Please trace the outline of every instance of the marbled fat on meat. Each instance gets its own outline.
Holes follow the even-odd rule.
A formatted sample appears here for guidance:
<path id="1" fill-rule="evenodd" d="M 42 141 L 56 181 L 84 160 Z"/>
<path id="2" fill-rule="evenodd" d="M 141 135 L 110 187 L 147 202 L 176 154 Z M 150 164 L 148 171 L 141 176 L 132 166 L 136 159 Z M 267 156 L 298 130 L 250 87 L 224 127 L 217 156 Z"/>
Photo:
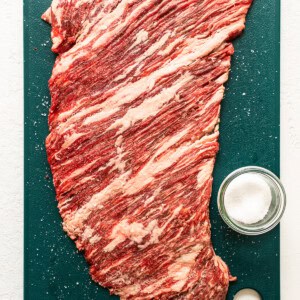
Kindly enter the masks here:
<path id="1" fill-rule="evenodd" d="M 229 281 L 233 280 L 226 265 L 215 253 L 212 246 L 208 208 L 211 194 L 213 168 L 218 147 L 218 129 L 220 106 L 230 66 L 230 58 L 234 51 L 230 41 L 244 29 L 245 17 L 252 0 L 54 0 L 51 6 L 42 18 L 52 24 L 53 51 L 58 54 L 49 84 L 52 100 L 49 116 L 50 133 L 46 141 L 47 153 L 53 176 L 57 199 L 65 230 L 84 254 L 90 266 L 90 274 L 95 281 L 123 299 L 168 299 L 217 300 L 226 298 Z"/>

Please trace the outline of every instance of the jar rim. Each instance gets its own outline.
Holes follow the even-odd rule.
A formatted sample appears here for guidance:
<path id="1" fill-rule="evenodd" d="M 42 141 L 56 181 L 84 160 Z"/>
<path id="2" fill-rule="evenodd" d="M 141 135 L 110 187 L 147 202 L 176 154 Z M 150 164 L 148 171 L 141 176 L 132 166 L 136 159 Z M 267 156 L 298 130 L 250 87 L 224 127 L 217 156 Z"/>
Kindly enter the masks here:
<path id="1" fill-rule="evenodd" d="M 218 194 L 217 202 L 218 208 L 220 215 L 223 220 L 230 228 L 239 233 L 247 235 L 259 235 L 267 232 L 273 229 L 280 221 L 282 217 L 286 207 L 286 193 L 283 185 L 278 177 L 274 173 L 267 169 L 261 167 L 255 166 L 247 166 L 235 170 L 225 177 L 219 189 Z M 224 202 L 224 198 L 225 192 L 228 186 L 232 181 L 232 180 L 245 173 L 256 173 L 267 176 L 274 184 L 278 190 L 279 197 L 279 201 L 275 216 L 270 221 L 265 224 L 264 223 L 260 226 L 256 228 L 251 227 L 247 227 L 247 223 L 243 226 L 236 223 L 228 214 L 225 208 Z"/>

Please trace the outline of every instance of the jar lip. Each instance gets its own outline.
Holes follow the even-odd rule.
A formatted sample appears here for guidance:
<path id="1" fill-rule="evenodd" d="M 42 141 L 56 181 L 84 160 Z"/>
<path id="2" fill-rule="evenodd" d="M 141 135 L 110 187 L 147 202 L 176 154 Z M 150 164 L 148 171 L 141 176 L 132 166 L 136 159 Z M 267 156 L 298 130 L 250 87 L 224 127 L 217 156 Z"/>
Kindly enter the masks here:
<path id="1" fill-rule="evenodd" d="M 246 166 L 235 170 L 225 177 L 219 189 L 218 194 L 217 202 L 219 213 L 224 222 L 232 229 L 237 232 L 242 234 L 249 235 L 259 235 L 267 232 L 273 229 L 280 221 L 285 210 L 286 206 L 286 195 L 284 187 L 280 180 L 274 173 L 267 169 L 261 167 L 255 166 Z M 226 189 L 231 181 L 238 176 L 250 172 L 259 173 L 269 177 L 277 188 L 280 196 L 280 198 L 276 214 L 271 222 L 264 224 L 260 227 L 256 228 L 246 228 L 246 226 L 241 227 L 230 218 L 226 211 L 224 204 L 224 196 Z"/>

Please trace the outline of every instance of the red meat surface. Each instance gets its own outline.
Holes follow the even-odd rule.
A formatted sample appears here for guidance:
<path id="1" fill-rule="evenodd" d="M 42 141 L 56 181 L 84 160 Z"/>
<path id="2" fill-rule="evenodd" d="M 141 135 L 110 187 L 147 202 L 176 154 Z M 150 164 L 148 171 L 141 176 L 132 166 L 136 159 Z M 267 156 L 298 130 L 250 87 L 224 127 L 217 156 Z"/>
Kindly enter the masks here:
<path id="1" fill-rule="evenodd" d="M 234 51 L 231 40 L 242 32 L 251 0 L 55 0 L 42 18 L 52 24 L 53 51 L 58 54 L 49 84 L 52 99 L 49 117 L 50 133 L 46 141 L 47 153 L 53 176 L 59 210 L 63 220 L 64 229 L 82 251 L 90 266 L 90 274 L 95 281 L 123 299 L 151 299 L 220 300 L 226 298 L 229 282 L 232 278 L 227 266 L 214 252 L 211 241 L 209 207 L 212 185 L 212 173 L 218 146 L 218 129 L 220 106 L 230 67 L 230 58 Z"/>

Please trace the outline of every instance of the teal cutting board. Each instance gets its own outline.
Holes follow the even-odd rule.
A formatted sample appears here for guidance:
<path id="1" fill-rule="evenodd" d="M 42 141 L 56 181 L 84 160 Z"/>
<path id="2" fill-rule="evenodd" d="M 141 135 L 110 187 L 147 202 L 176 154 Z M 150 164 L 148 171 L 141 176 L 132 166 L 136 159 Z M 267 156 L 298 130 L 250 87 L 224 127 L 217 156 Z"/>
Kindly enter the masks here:
<path id="1" fill-rule="evenodd" d="M 253 288 L 260 292 L 264 300 L 280 300 L 279 227 L 266 234 L 254 237 L 240 235 L 229 229 L 219 216 L 216 202 L 218 189 L 224 177 L 237 168 L 249 165 L 258 165 L 269 169 L 279 176 L 279 116 L 280 100 L 279 96 L 280 38 L 280 0 L 255 0 L 247 18 L 246 29 L 242 36 L 234 41 L 235 51 L 232 61 L 230 80 L 226 85 L 226 95 L 221 109 L 220 143 L 221 147 L 218 155 L 214 173 L 214 183 L 211 204 L 212 239 L 217 254 L 221 256 L 229 266 L 232 274 L 238 277 L 238 281 L 230 284 L 228 299 L 233 299 L 233 295 L 242 288 L 248 287 Z M 47 85 L 55 57 L 50 50 L 50 26 L 39 18 L 50 4 L 52 0 L 25 0 L 24 7 L 25 107 L 25 261 L 24 299 L 30 300 L 67 299 L 65 300 L 118 299 L 118 297 L 109 295 L 108 291 L 93 283 L 88 274 L 88 267 L 82 255 L 76 249 L 75 245 L 63 232 L 55 198 L 50 171 L 46 158 L 44 141 L 48 131 L 47 124 L 47 116 L 50 100 Z"/>

